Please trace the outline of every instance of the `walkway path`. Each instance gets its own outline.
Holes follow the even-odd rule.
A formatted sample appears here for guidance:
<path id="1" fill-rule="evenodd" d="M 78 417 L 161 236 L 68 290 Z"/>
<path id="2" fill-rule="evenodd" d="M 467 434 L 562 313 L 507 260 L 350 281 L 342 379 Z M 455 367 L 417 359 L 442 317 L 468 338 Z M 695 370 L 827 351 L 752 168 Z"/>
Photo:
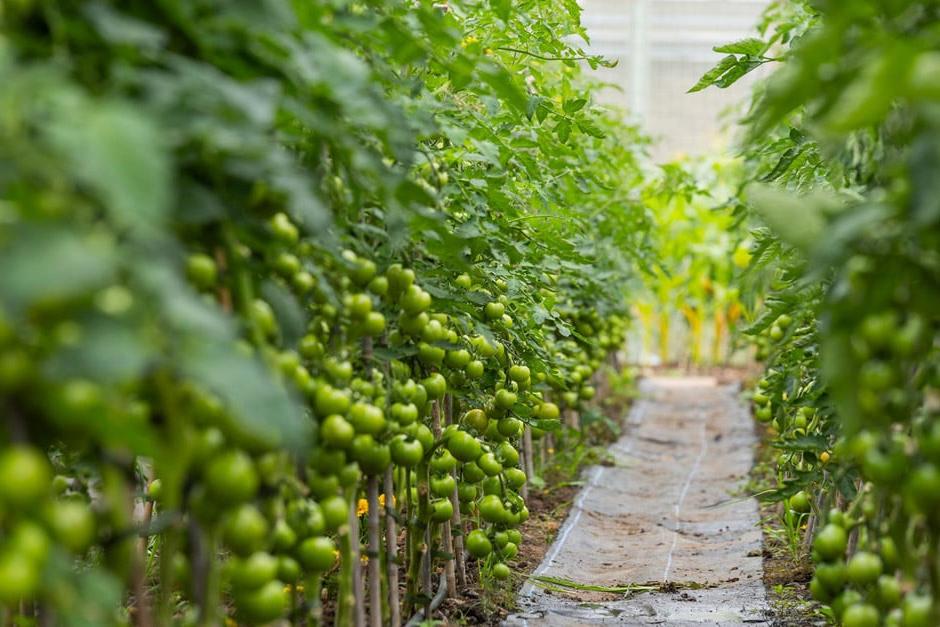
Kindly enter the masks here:
<path id="1" fill-rule="evenodd" d="M 622 438 L 610 448 L 616 465 L 594 467 L 586 474 L 586 483 L 536 574 L 603 586 L 645 583 L 675 583 L 656 591 L 625 595 L 602 592 L 552 592 L 527 582 L 520 592 L 519 612 L 505 623 L 514 627 L 596 624 L 639 625 L 767 625 L 768 607 L 762 582 L 761 534 L 755 500 L 736 500 L 752 464 L 755 434 L 746 406 L 739 400 L 737 385 L 721 385 L 711 378 L 654 378 L 643 380 L 640 400 L 635 404 Z"/>

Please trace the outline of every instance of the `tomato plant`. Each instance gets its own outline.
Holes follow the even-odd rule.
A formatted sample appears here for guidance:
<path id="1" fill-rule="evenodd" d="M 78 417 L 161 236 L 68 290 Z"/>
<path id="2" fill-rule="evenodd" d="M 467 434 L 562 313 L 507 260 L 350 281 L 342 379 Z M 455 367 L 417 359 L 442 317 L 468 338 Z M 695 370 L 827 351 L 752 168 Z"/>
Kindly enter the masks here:
<path id="1" fill-rule="evenodd" d="M 6 617 L 20 608 L 62 625 L 266 623 L 280 619 L 311 625 L 322 620 L 324 598 L 337 624 L 399 624 L 432 602 L 436 572 L 448 576 L 448 588 L 509 578 L 528 512 L 523 496 L 552 447 L 578 435 L 578 411 L 595 397 L 595 373 L 624 340 L 637 268 L 656 256 L 646 237 L 651 221 L 636 191 L 643 185 L 641 134 L 593 101 L 580 67 L 605 63 L 570 43 L 584 34 L 575 2 L 411 2 L 103 3 L 19 2 L 0 11 L 0 163 L 0 396 L 6 416 L 0 437 L 0 597 Z"/>
<path id="2" fill-rule="evenodd" d="M 759 36 L 720 48 L 727 56 L 696 87 L 729 84 L 750 70 L 766 64 L 783 64 L 754 93 L 743 150 L 749 183 L 739 196 L 753 226 L 748 268 L 742 277 L 743 294 L 752 316 L 748 330 L 768 368 L 753 393 L 756 418 L 769 424 L 778 456 L 773 499 L 787 499 L 786 519 L 793 528 L 806 523 L 806 542 L 818 566 L 810 588 L 832 619 L 846 625 L 935 624 L 940 620 L 940 578 L 937 475 L 933 444 L 937 426 L 938 352 L 938 272 L 932 259 L 940 232 L 931 172 L 937 165 L 936 7 L 928 2 L 774 2 L 766 12 Z"/>

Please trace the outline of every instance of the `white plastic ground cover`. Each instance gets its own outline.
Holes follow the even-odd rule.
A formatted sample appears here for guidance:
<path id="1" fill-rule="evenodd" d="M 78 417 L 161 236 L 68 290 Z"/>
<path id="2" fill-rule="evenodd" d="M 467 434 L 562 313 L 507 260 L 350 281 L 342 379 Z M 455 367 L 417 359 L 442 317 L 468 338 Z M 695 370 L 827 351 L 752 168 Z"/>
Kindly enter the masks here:
<path id="1" fill-rule="evenodd" d="M 761 535 L 756 501 L 743 497 L 743 485 L 753 463 L 754 426 L 736 384 L 724 385 L 708 377 L 648 378 L 641 383 L 641 397 L 630 412 L 623 437 L 609 449 L 616 465 L 591 467 L 563 526 L 535 574 L 592 585 L 676 584 L 662 591 L 625 594 L 598 592 L 548 590 L 530 581 L 523 586 L 518 597 L 520 611 L 505 622 L 511 626 L 534 626 L 609 624 L 628 625 L 769 625 L 769 612 L 762 580 Z"/>

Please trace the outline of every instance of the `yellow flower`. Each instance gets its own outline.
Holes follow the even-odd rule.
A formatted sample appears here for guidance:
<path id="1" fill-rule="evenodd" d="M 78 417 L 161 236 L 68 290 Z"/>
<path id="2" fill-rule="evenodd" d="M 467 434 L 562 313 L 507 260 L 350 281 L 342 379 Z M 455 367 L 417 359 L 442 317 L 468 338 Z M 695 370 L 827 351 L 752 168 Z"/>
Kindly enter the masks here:
<path id="1" fill-rule="evenodd" d="M 472 35 L 465 38 L 461 43 L 461 47 L 466 48 L 471 45 L 478 42 L 478 38 Z"/>
<path id="2" fill-rule="evenodd" d="M 368 501 L 365 499 L 359 499 L 357 503 L 357 516 L 362 517 L 368 513 L 369 509 Z M 384 508 L 385 504 L 385 494 L 379 494 L 378 501 L 380 508 Z M 393 506 L 396 503 L 394 495 L 393 494 L 392 499 Z"/>

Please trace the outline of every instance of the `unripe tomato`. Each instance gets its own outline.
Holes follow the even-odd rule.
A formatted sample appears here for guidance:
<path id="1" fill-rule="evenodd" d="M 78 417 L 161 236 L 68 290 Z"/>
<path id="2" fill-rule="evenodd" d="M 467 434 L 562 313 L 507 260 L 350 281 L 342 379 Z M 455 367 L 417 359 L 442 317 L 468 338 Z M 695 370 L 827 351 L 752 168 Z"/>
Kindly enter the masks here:
<path id="1" fill-rule="evenodd" d="M 472 279 L 468 274 L 464 273 L 457 276 L 454 281 L 455 285 L 463 289 L 470 289 L 472 286 Z"/>
<path id="2" fill-rule="evenodd" d="M 462 502 L 469 502 L 475 500 L 478 495 L 477 487 L 471 483 L 461 482 L 458 486 L 458 499 Z"/>
<path id="3" fill-rule="evenodd" d="M 594 387 L 590 385 L 585 385 L 580 388 L 579 393 L 579 397 L 583 400 L 590 400 L 594 398 L 596 391 Z"/>
<path id="4" fill-rule="evenodd" d="M 424 448 L 420 441 L 413 437 L 403 434 L 399 434 L 393 438 L 390 444 L 390 452 L 392 460 L 398 465 L 408 468 L 418 465 L 424 456 Z"/>
<path id="5" fill-rule="evenodd" d="M 96 528 L 94 515 L 87 504 L 77 501 L 52 501 L 44 508 L 44 519 L 55 539 L 67 549 L 78 554 L 82 553 L 87 550 L 95 538 Z"/>
<path id="6" fill-rule="evenodd" d="M 443 498 L 450 497 L 453 492 L 456 488 L 456 481 L 452 475 L 447 474 L 445 475 L 436 475 L 431 477 L 430 482 L 430 490 L 433 495 Z"/>
<path id="7" fill-rule="evenodd" d="M 476 461 L 482 453 L 482 448 L 479 441 L 467 432 L 457 430 L 447 439 L 447 448 L 454 457 L 461 462 L 469 462 Z"/>
<path id="8" fill-rule="evenodd" d="M 522 431 L 524 426 L 522 422 L 516 418 L 509 416 L 507 416 L 500 419 L 497 424 L 497 428 L 500 434 L 505 437 L 517 437 Z"/>
<path id="9" fill-rule="evenodd" d="M 518 399 L 517 395 L 509 390 L 505 389 L 501 389 L 496 392 L 494 399 L 495 406 L 500 409 L 506 411 L 510 410 L 516 403 Z"/>
<path id="10" fill-rule="evenodd" d="M 487 522 L 494 523 L 501 523 L 505 517 L 506 513 L 503 503 L 499 496 L 495 495 L 486 495 L 478 502 L 478 508 L 482 519 Z"/>
<path id="11" fill-rule="evenodd" d="M 286 511 L 286 521 L 299 537 L 305 537 L 324 533 L 326 529 L 325 517 L 318 503 L 308 499 L 298 499 L 288 503 Z"/>
<path id="12" fill-rule="evenodd" d="M 289 596 L 282 581 L 272 580 L 258 589 L 236 595 L 236 612 L 240 620 L 252 624 L 259 624 L 268 623 L 282 616 L 287 610 L 289 602 Z"/>
<path id="13" fill-rule="evenodd" d="M 299 239 L 299 232 L 297 228 L 286 214 L 280 212 L 273 215 L 269 222 L 269 226 L 274 236 L 280 241 L 286 244 L 295 244 Z"/>
<path id="14" fill-rule="evenodd" d="M 338 390 L 327 384 L 322 384 L 317 389 L 315 395 L 315 408 L 319 416 L 327 416 L 335 414 L 340 415 L 344 415 L 349 411 L 351 404 L 351 400 L 348 392 L 342 390 Z"/>
<path id="15" fill-rule="evenodd" d="M 0 501 L 15 510 L 31 508 L 50 493 L 52 477 L 51 465 L 45 455 L 37 449 L 27 445 L 13 445 L 0 453 Z"/>
<path id="16" fill-rule="evenodd" d="M 816 576 L 813 576 L 809 583 L 809 590 L 813 599 L 825 604 L 829 603 L 832 597 L 832 592 L 822 584 Z"/>
<path id="17" fill-rule="evenodd" d="M 272 548 L 276 551 L 284 552 L 293 547 L 297 541 L 297 534 L 284 519 L 278 519 L 275 524 L 270 537 Z"/>
<path id="18" fill-rule="evenodd" d="M 467 376 L 473 379 L 479 379 L 484 375 L 485 367 L 482 361 L 478 360 L 473 360 L 468 362 L 464 369 Z"/>
<path id="19" fill-rule="evenodd" d="M 11 549 L 22 553 L 37 565 L 44 564 L 51 547 L 51 541 L 45 530 L 39 525 L 29 520 L 23 520 L 16 524 L 9 536 L 7 544 Z"/>
<path id="20" fill-rule="evenodd" d="M 488 425 L 489 421 L 485 413 L 480 409 L 472 409 L 467 411 L 463 418 L 463 423 L 474 430 L 478 433 L 484 433 Z"/>
<path id="21" fill-rule="evenodd" d="M 815 573 L 816 579 L 831 593 L 837 593 L 844 588 L 846 580 L 845 564 L 841 560 L 831 563 L 822 563 L 817 565 Z"/>
<path id="22" fill-rule="evenodd" d="M 322 441 L 330 446 L 343 449 L 347 448 L 351 443 L 356 433 L 356 428 L 340 415 L 328 415 L 321 424 L 319 433 Z"/>
<path id="23" fill-rule="evenodd" d="M 355 402 L 351 407 L 348 414 L 349 420 L 358 434 L 362 434 L 377 435 L 385 430 L 387 424 L 382 409 L 374 405 L 361 402 Z"/>
<path id="24" fill-rule="evenodd" d="M 465 542 L 465 548 L 474 558 L 481 559 L 486 557 L 492 552 L 493 548 L 491 543 L 485 532 L 479 529 L 475 529 L 467 535 Z"/>
<path id="25" fill-rule="evenodd" d="M 932 612 L 933 600 L 931 596 L 912 593 L 909 593 L 904 600 L 902 607 L 902 613 L 903 619 L 902 624 L 906 627 L 933 627 L 932 618 Z"/>
<path id="26" fill-rule="evenodd" d="M 270 337 L 277 334 L 278 328 L 276 318 L 273 310 L 267 302 L 256 298 L 252 303 L 249 313 L 249 317 L 252 322 L 263 335 Z"/>
<path id="27" fill-rule="evenodd" d="M 846 574 L 849 581 L 859 587 L 867 586 L 876 582 L 883 571 L 883 565 L 879 556 L 873 553 L 866 551 L 858 551 L 849 561 L 846 568 Z"/>
<path id="28" fill-rule="evenodd" d="M 215 285 L 218 277 L 217 268 L 213 259 L 206 254 L 196 253 L 188 257 L 186 264 L 186 276 L 198 289 L 209 289 Z"/>
<path id="29" fill-rule="evenodd" d="M 457 461 L 447 449 L 439 448 L 434 453 L 430 461 L 430 467 L 433 472 L 441 474 L 448 473 L 454 470 L 457 465 Z"/>
<path id="30" fill-rule="evenodd" d="M 513 489 L 517 490 L 523 486 L 526 483 L 527 479 L 525 472 L 518 468 L 506 468 L 504 472 L 507 484 Z"/>
<path id="31" fill-rule="evenodd" d="M 382 313 L 373 311 L 366 314 L 360 326 L 360 330 L 363 335 L 370 336 L 377 336 L 382 334 L 386 327 L 386 321 L 384 316 Z"/>
<path id="32" fill-rule="evenodd" d="M 210 497 L 218 503 L 223 504 L 237 504 L 251 500 L 257 493 L 259 486 L 259 479 L 251 458 L 246 454 L 237 450 L 220 453 L 208 462 L 204 478 L 206 488 Z"/>
<path id="33" fill-rule="evenodd" d="M 505 305 L 497 301 L 492 301 L 487 303 L 484 311 L 486 319 L 493 320 L 501 318 L 505 313 Z"/>
<path id="34" fill-rule="evenodd" d="M 813 544 L 814 548 L 825 561 L 832 561 L 840 558 L 844 555 L 847 544 L 847 536 L 845 530 L 841 527 L 829 522 L 817 535 Z"/>
<path id="35" fill-rule="evenodd" d="M 541 419 L 550 420 L 557 420 L 560 416 L 560 410 L 556 404 L 551 402 L 544 402 L 539 405 L 536 411 L 536 416 Z"/>
<path id="36" fill-rule="evenodd" d="M 430 518 L 431 521 L 440 523 L 451 519 L 454 512 L 452 502 L 447 498 L 433 499 L 429 504 Z"/>
<path id="37" fill-rule="evenodd" d="M 224 520 L 223 535 L 223 540 L 236 554 L 245 556 L 249 555 L 262 548 L 268 534 L 268 522 L 257 508 L 247 503 L 239 507 Z"/>
<path id="38" fill-rule="evenodd" d="M 337 494 L 323 499 L 319 502 L 323 515 L 327 531 L 335 531 L 345 524 L 346 524 L 349 512 L 349 506 L 346 500 Z"/>
<path id="39" fill-rule="evenodd" d="M 905 487 L 910 501 L 914 508 L 921 512 L 936 516 L 940 508 L 940 470 L 932 464 L 927 463 L 919 466 L 910 476 Z"/>
<path id="40" fill-rule="evenodd" d="M 809 513 L 811 510 L 811 504 L 809 495 L 804 491 L 801 490 L 790 497 L 788 501 L 790 509 L 798 513 Z"/>
<path id="41" fill-rule="evenodd" d="M 413 316 L 426 310 L 431 306 L 431 296 L 417 285 L 410 285 L 405 291 L 400 300 L 400 304 L 405 313 Z"/>
<path id="42" fill-rule="evenodd" d="M 902 592 L 900 582 L 892 575 L 881 575 L 878 579 L 875 597 L 878 606 L 883 609 L 887 610 L 899 605 L 902 599 Z"/>
<path id="43" fill-rule="evenodd" d="M 505 559 L 511 559 L 515 557 L 518 553 L 518 547 L 515 543 L 507 541 L 507 542 L 500 550 L 501 556 Z"/>
<path id="44" fill-rule="evenodd" d="M 496 454 L 497 458 L 504 467 L 513 466 L 517 466 L 519 462 L 520 458 L 519 452 L 512 445 L 508 440 L 499 444 L 496 450 Z"/>
<path id="45" fill-rule="evenodd" d="M 508 579 L 511 575 L 511 571 L 508 566 L 504 563 L 500 563 L 495 564 L 492 568 L 491 573 L 494 579 L 500 580 L 504 580 Z"/>
<path id="46" fill-rule="evenodd" d="M 301 565 L 296 560 L 288 556 L 284 555 L 278 557 L 278 563 L 277 576 L 280 581 L 291 584 L 298 582 L 302 575 Z"/>
<path id="47" fill-rule="evenodd" d="M 492 452 L 482 454 L 476 462 L 482 471 L 488 476 L 495 476 L 502 472 L 503 468 L 502 464 L 498 461 L 496 457 Z"/>
<path id="48" fill-rule="evenodd" d="M 471 354 L 465 349 L 459 349 L 457 350 L 448 351 L 447 355 L 445 360 L 448 366 L 456 369 L 463 368 L 469 364 L 472 358 Z"/>
<path id="49" fill-rule="evenodd" d="M 388 446 L 377 442 L 371 435 L 365 434 L 355 436 L 352 443 L 351 450 L 353 459 L 358 463 L 363 472 L 369 475 L 378 475 L 384 472 L 391 461 L 390 451 Z"/>
<path id="50" fill-rule="evenodd" d="M 389 287 L 389 293 L 394 296 L 397 296 L 412 286 L 415 279 L 415 275 L 412 269 L 403 269 L 400 264 L 394 264 L 385 272 Z"/>
<path id="51" fill-rule="evenodd" d="M 375 263 L 368 259 L 359 256 L 354 263 L 354 268 L 351 273 L 351 278 L 357 285 L 362 286 L 368 285 L 376 275 L 377 269 Z"/>
<path id="52" fill-rule="evenodd" d="M 394 420 L 403 426 L 409 425 L 415 422 L 418 418 L 419 414 L 417 406 L 412 403 L 402 404 L 404 403 L 394 403 L 391 407 L 391 415 Z"/>
<path id="53" fill-rule="evenodd" d="M 330 569 L 335 562 L 335 546 L 333 541 L 329 537 L 323 536 L 314 536 L 303 541 L 299 546 L 297 550 L 297 556 L 301 564 L 305 570 L 316 573 L 321 573 Z"/>
<path id="54" fill-rule="evenodd" d="M 508 375 L 511 380 L 520 383 L 529 381 L 531 376 L 530 369 L 524 365 L 514 365 L 509 368 Z"/>
<path id="55" fill-rule="evenodd" d="M 434 373 L 422 381 L 422 384 L 426 391 L 429 399 L 439 399 L 443 397 L 447 389 L 446 379 L 439 373 Z"/>
<path id="56" fill-rule="evenodd" d="M 463 464 L 462 469 L 462 478 L 469 483 L 477 483 L 483 480 L 487 476 L 479 466 L 474 462 Z"/>
<path id="57" fill-rule="evenodd" d="M 842 623 L 843 627 L 879 627 L 881 622 L 879 612 L 874 606 L 864 603 L 856 603 L 845 608 L 842 618 Z"/>
<path id="58" fill-rule="evenodd" d="M 278 560 L 267 552 L 259 551 L 244 559 L 234 558 L 230 559 L 226 568 L 232 587 L 239 590 L 256 590 L 273 580 L 277 576 Z"/>
<path id="59" fill-rule="evenodd" d="M 25 553 L 14 548 L 8 548 L 0 553 L 0 604 L 11 605 L 22 599 L 30 599 L 37 593 L 40 580 L 40 570 L 36 562 L 29 557 Z"/>
<path id="60" fill-rule="evenodd" d="M 389 283 L 387 277 L 379 275 L 373 278 L 368 284 L 368 290 L 372 293 L 378 296 L 383 296 L 387 294 L 389 290 Z"/>

